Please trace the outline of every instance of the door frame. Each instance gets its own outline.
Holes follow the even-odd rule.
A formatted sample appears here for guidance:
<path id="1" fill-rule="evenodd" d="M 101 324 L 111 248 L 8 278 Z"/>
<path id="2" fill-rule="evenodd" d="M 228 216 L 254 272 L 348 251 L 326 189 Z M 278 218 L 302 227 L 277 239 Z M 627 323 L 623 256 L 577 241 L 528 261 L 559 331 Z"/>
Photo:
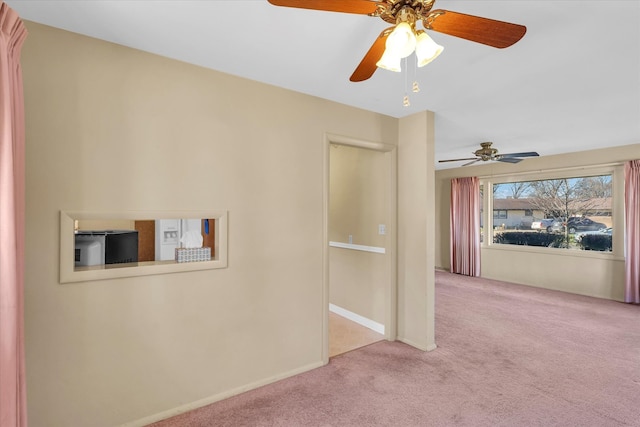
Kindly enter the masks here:
<path id="1" fill-rule="evenodd" d="M 397 147 L 394 145 L 358 139 L 329 133 L 325 133 L 323 144 L 323 254 L 322 339 L 322 360 L 325 365 L 329 362 L 329 248 L 329 218 L 330 174 L 330 145 L 334 144 L 377 151 L 385 154 L 388 174 L 385 190 L 389 196 L 386 208 L 388 221 L 387 230 L 387 240 L 386 257 L 388 270 L 385 310 L 385 339 L 389 341 L 395 341 L 397 334 Z"/>

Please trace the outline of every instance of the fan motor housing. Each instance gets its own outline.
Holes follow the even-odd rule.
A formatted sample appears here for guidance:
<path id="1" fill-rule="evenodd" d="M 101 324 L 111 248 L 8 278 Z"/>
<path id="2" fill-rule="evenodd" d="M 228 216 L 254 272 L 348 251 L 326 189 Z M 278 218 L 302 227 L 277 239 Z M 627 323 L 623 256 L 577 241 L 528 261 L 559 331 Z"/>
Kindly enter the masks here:
<path id="1" fill-rule="evenodd" d="M 495 158 L 497 154 L 498 150 L 494 148 L 491 148 L 492 142 L 484 142 L 480 144 L 482 148 L 475 151 L 474 154 L 475 155 L 479 157 L 484 161 L 487 161 Z"/>
<path id="2" fill-rule="evenodd" d="M 389 23 L 395 24 L 399 22 L 410 22 L 403 19 L 403 15 L 410 14 L 414 16 L 412 22 L 421 19 L 425 19 L 428 13 L 432 8 L 436 0 L 388 0 L 378 3 L 378 10 L 371 15 L 373 16 L 377 16 Z"/>

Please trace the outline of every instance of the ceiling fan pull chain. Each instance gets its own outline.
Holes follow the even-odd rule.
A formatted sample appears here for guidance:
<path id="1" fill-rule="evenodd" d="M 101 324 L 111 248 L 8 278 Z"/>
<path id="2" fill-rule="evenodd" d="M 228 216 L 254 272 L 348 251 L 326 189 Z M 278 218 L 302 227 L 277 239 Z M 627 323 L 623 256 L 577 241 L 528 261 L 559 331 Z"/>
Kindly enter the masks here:
<path id="1" fill-rule="evenodd" d="M 421 90 L 420 89 L 417 77 L 417 58 L 414 62 L 414 81 L 412 87 L 412 92 L 417 93 Z"/>
<path id="2" fill-rule="evenodd" d="M 405 70 L 404 92 L 405 94 L 403 100 L 403 106 L 405 107 L 409 107 L 410 103 L 408 95 L 408 76 L 407 63 L 407 59 L 406 57 L 403 59 L 404 63 L 403 65 Z"/>

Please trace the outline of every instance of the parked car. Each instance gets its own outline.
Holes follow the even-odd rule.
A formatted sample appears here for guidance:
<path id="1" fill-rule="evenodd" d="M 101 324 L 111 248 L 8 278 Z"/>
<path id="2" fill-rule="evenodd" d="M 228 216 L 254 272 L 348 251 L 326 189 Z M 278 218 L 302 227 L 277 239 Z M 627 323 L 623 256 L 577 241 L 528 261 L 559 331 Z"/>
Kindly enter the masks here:
<path id="1" fill-rule="evenodd" d="M 608 227 L 610 228 L 605 228 L 597 230 L 586 231 L 580 232 L 575 233 L 574 237 L 576 242 L 580 242 L 585 235 L 593 235 L 591 234 L 600 235 L 612 235 L 612 227 Z"/>
<path id="2" fill-rule="evenodd" d="M 569 233 L 573 234 L 580 231 L 596 231 L 602 229 L 607 228 L 607 225 L 599 222 L 596 222 L 588 218 L 584 217 L 572 217 L 568 220 L 566 225 Z"/>
<path id="3" fill-rule="evenodd" d="M 545 231 L 549 233 L 560 232 L 564 231 L 564 227 L 561 221 L 553 219 L 544 219 L 537 221 L 533 221 L 531 225 L 531 229 L 539 231 Z"/>

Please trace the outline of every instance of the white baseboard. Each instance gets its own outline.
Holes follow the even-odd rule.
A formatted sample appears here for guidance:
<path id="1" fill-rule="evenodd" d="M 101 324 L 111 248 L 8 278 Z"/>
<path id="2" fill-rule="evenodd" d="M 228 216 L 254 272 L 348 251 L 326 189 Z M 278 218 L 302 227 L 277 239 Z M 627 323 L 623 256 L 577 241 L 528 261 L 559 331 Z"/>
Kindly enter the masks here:
<path id="1" fill-rule="evenodd" d="M 385 327 L 384 325 L 340 307 L 333 304 L 329 304 L 329 310 L 334 313 L 346 318 L 352 321 L 368 328 L 374 331 L 384 335 L 385 331 Z"/>
<path id="2" fill-rule="evenodd" d="M 408 345 L 416 348 L 423 351 L 427 352 L 435 350 L 438 346 L 434 343 L 429 345 L 426 345 L 420 344 L 414 341 L 401 337 L 397 337 L 397 341 L 401 342 Z"/>

